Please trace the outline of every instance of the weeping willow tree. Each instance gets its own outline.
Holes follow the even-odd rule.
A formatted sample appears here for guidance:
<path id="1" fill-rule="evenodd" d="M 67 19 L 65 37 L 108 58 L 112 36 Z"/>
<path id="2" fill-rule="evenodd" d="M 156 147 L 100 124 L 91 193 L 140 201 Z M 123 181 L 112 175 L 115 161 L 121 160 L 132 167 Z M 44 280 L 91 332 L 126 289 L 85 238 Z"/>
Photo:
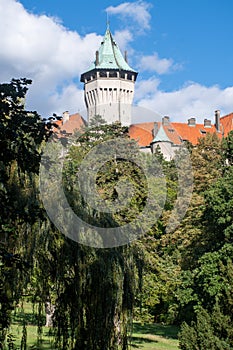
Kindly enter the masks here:
<path id="1" fill-rule="evenodd" d="M 51 273 L 48 272 L 48 260 L 40 263 L 41 268 L 46 262 L 46 274 L 41 271 L 37 271 L 38 280 L 36 293 L 39 298 L 41 291 L 46 298 L 46 290 L 55 306 L 54 323 L 54 328 L 56 344 L 56 348 L 61 349 L 127 349 L 127 340 L 128 334 L 132 320 L 132 313 L 134 301 L 136 284 L 135 276 L 136 272 L 135 259 L 139 261 L 138 252 L 131 247 L 117 248 L 105 250 L 99 250 L 92 248 L 87 248 L 65 239 L 60 245 L 60 250 L 56 246 L 57 256 L 54 251 L 50 261 Z M 43 280 L 43 289 L 40 290 L 42 283 Z M 56 267 L 53 266 L 53 259 Z"/>
<path id="2" fill-rule="evenodd" d="M 94 247 L 81 244 L 64 236 L 51 225 L 48 229 L 49 233 L 44 236 L 46 249 L 37 249 L 35 255 L 36 265 L 35 274 L 37 282 L 34 287 L 34 294 L 37 298 L 43 296 L 42 300 L 49 299 L 56 306 L 53 319 L 56 348 L 61 349 L 79 349 L 98 350 L 120 349 L 124 350 L 128 348 L 128 336 L 131 329 L 135 297 L 140 288 L 143 262 L 142 252 L 137 243 L 126 244 L 118 247 Z M 104 200 L 113 201 L 116 196 L 116 184 L 123 177 L 131 177 L 135 188 L 135 193 L 128 207 L 119 211 L 114 215 L 96 210 L 85 202 L 77 185 L 77 172 L 83 159 L 88 152 L 98 144 L 115 137 L 126 137 L 127 129 L 122 127 L 118 124 L 108 125 L 98 124 L 87 128 L 83 134 L 71 140 L 73 144 L 66 159 L 63 171 L 63 184 L 69 204 L 79 217 L 97 227 L 117 227 L 131 220 L 138 215 L 145 202 L 147 193 L 145 175 L 131 162 L 112 159 L 99 169 L 96 181 L 97 190 Z M 56 198 L 56 171 L 52 169 L 49 181 L 51 190 Z M 59 162 L 59 155 L 54 156 L 57 145 L 51 144 L 51 160 L 49 167 L 53 168 L 55 158 Z M 58 199 L 53 198 L 54 202 L 59 203 Z M 57 211 L 57 219 L 59 222 L 59 211 Z M 129 147 L 136 147 L 129 142 Z"/>

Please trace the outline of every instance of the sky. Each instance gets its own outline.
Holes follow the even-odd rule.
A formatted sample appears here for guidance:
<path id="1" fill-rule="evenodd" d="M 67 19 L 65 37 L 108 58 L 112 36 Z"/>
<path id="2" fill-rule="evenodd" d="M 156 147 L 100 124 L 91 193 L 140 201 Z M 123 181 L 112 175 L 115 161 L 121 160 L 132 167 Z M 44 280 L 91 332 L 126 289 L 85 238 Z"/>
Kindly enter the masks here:
<path id="1" fill-rule="evenodd" d="M 61 115 L 64 111 L 85 113 L 83 85 L 80 81 L 80 76 L 90 65 L 100 44 L 106 29 L 107 17 L 114 38 L 122 51 L 127 50 L 130 66 L 139 72 L 135 87 L 134 105 L 144 107 L 163 116 L 168 114 L 172 121 L 184 121 L 193 116 L 201 123 L 206 117 L 214 121 L 214 110 L 221 109 L 221 116 L 233 112 L 233 0 L 147 0 L 126 1 L 34 0 L 0 0 L 0 83 L 9 81 L 13 78 L 25 77 L 33 80 L 27 95 L 26 108 L 30 110 L 36 110 L 45 118 L 55 113 Z M 151 121 L 152 116 L 144 114 L 137 121 Z"/>

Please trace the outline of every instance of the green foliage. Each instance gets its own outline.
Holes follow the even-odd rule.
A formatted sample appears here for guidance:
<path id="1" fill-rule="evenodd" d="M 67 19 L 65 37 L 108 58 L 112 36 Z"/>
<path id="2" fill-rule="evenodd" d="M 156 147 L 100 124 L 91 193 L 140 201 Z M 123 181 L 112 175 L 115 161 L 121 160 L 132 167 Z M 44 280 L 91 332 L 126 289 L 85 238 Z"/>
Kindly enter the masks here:
<path id="1" fill-rule="evenodd" d="M 170 254 L 170 250 L 168 242 L 168 236 L 165 231 L 167 221 L 174 206 L 177 196 L 177 191 L 178 187 L 177 178 L 178 176 L 176 166 L 174 161 L 168 162 L 163 159 L 159 153 L 150 157 L 150 162 L 154 167 L 157 161 L 162 168 L 166 180 L 167 194 L 166 201 L 162 218 L 157 221 L 155 220 L 151 229 L 146 231 L 144 237 L 140 240 L 141 248 L 144 254 L 143 276 L 142 291 L 140 295 L 137 299 L 138 306 L 135 315 L 137 320 L 142 321 L 164 322 L 171 323 L 175 322 L 177 315 L 177 311 L 172 302 L 174 297 L 174 291 L 179 283 L 179 266 L 175 263 L 175 259 L 171 258 Z M 154 156 L 156 160 L 152 160 Z"/>
<path id="2" fill-rule="evenodd" d="M 51 133 L 51 123 L 45 125 L 36 112 L 25 111 L 24 98 L 30 81 L 23 79 L 0 85 L 0 191 L 0 341 L 4 342 L 6 331 L 10 324 L 12 311 L 25 293 L 35 305 L 39 342 L 44 322 L 44 304 L 47 300 L 55 306 L 54 331 L 57 349 L 126 350 L 133 314 L 139 320 L 183 324 L 180 336 L 180 349 L 232 349 L 233 309 L 233 249 L 232 245 L 233 229 L 233 199 L 232 132 L 221 142 L 217 135 L 208 135 L 200 140 L 198 146 L 190 147 L 194 179 L 194 192 L 185 216 L 174 231 L 165 232 L 179 195 L 179 209 L 185 204 L 188 196 L 183 192 L 179 193 L 179 179 L 187 183 L 191 181 L 186 172 L 187 164 L 181 161 L 178 167 L 175 161 L 166 162 L 159 151 L 152 156 L 139 154 L 137 145 L 128 138 L 127 129 L 118 123 L 108 125 L 98 116 L 84 129 L 70 140 L 63 138 L 62 143 L 73 142 L 63 168 L 63 180 L 66 196 L 74 212 L 85 221 L 99 227 L 116 227 L 132 221 L 143 212 L 148 196 L 148 180 L 156 179 L 151 189 L 160 206 L 165 191 L 162 185 L 163 175 L 166 179 L 167 195 L 162 215 L 155 223 L 153 218 L 148 218 L 148 228 L 140 240 L 122 247 L 107 249 L 96 249 L 78 244 L 64 237 L 49 220 L 40 202 L 37 176 L 43 147 Z M 94 147 L 108 140 L 120 137 L 126 140 L 124 152 L 131 155 L 132 161 L 116 157 L 106 162 L 99 168 L 95 183 L 97 193 L 110 207 L 131 194 L 129 187 L 133 189 L 131 198 L 124 207 L 113 213 L 105 213 L 97 210 L 84 201 L 77 183 L 77 173 L 84 158 Z M 51 145 L 51 172 L 54 178 L 47 185 L 55 193 L 57 176 L 55 163 L 62 165 L 58 145 L 54 141 Z M 149 171 L 147 178 L 140 167 L 133 162 L 138 156 Z M 24 323 L 21 348 L 26 349 L 27 329 Z M 9 349 L 15 349 L 14 337 L 9 333 L 7 340 Z"/>
<path id="3" fill-rule="evenodd" d="M 91 350 L 126 349 L 128 333 L 130 328 L 135 297 L 141 277 L 142 258 L 140 248 L 135 244 L 130 244 L 122 247 L 107 249 L 98 249 L 78 244 L 64 237 L 52 227 L 48 227 L 48 234 L 40 234 L 41 244 L 34 253 L 34 258 L 37 263 L 35 273 L 34 295 L 42 303 L 48 296 L 55 304 L 54 327 L 57 349 L 86 349 Z M 66 195 L 70 205 L 77 215 L 87 222 L 97 226 L 106 227 L 112 227 L 131 220 L 136 209 L 136 215 L 140 210 L 144 201 L 143 178 L 139 171 L 131 163 L 117 159 L 107 162 L 99 171 L 96 178 L 96 187 L 103 199 L 112 202 L 117 196 L 115 188 L 122 178 L 130 178 L 135 190 L 135 197 L 128 211 L 123 211 L 115 215 L 102 213 L 94 209 L 83 200 L 77 182 L 77 173 L 85 155 L 98 144 L 114 137 L 125 137 L 127 141 L 126 129 L 117 124 L 109 125 L 101 125 L 99 121 L 95 126 L 86 128 L 77 139 L 73 138 L 71 147 L 63 169 L 63 178 Z M 136 147 L 128 140 L 129 148 Z M 51 186 L 56 186 L 56 175 Z M 55 145 L 53 150 L 57 151 Z M 123 150 L 127 153 L 127 149 Z"/>
<path id="4" fill-rule="evenodd" d="M 184 218 L 175 231 L 166 234 L 164 228 L 167 223 L 171 214 L 177 189 L 177 173 L 174 165 L 171 161 L 168 168 L 164 163 L 162 168 L 166 171 L 168 190 L 172 192 L 172 197 L 167 197 L 167 201 L 161 222 L 156 225 L 143 243 L 146 250 L 145 257 L 149 254 L 149 261 L 153 262 L 150 266 L 145 259 L 145 268 L 149 267 L 145 272 L 143 295 L 143 308 L 149 311 L 156 321 L 176 322 L 181 324 L 185 319 L 189 324 L 196 321 L 195 309 L 201 304 L 208 312 L 212 311 L 213 307 L 217 301 L 223 314 L 230 317 L 232 310 L 232 300 L 229 292 L 232 287 L 232 276 L 231 272 L 232 266 L 232 197 L 233 193 L 232 180 L 232 168 L 225 161 L 221 142 L 217 135 L 209 135 L 201 140 L 196 147 L 190 148 L 194 178 L 194 191 L 191 202 Z M 174 272 L 169 274 L 170 269 Z"/>
<path id="5" fill-rule="evenodd" d="M 194 173 L 194 178 L 195 192 L 201 193 L 207 189 L 209 185 L 215 182 L 220 175 L 221 177 L 224 161 L 221 141 L 216 134 L 212 134 L 208 133 L 204 138 L 200 138 L 197 146 L 193 148 L 191 155 L 192 164 Z"/>
<path id="6" fill-rule="evenodd" d="M 184 265 L 189 270 L 182 272 L 181 277 L 181 284 L 177 292 L 178 300 L 186 311 L 186 319 L 190 325 L 184 322 L 180 336 L 180 349 L 232 349 L 232 330 L 233 326 L 232 311 L 232 298 L 231 293 L 233 285 L 232 270 L 233 249 L 232 244 L 232 227 L 233 221 L 232 212 L 232 197 L 233 193 L 232 178 L 232 168 L 230 165 L 230 152 L 227 156 L 228 162 L 224 164 L 224 158 L 230 149 L 230 136 L 227 140 L 223 140 L 223 151 L 225 147 L 225 155 L 221 156 L 221 148 L 216 149 L 216 139 L 214 142 L 214 149 L 210 144 L 207 153 L 210 149 L 212 155 L 208 156 L 208 163 L 209 167 L 202 172 L 208 180 L 206 190 L 201 195 L 204 200 L 197 224 L 200 228 L 199 234 L 197 235 L 185 257 L 190 253 L 195 254 L 195 246 L 200 248 L 198 253 L 194 255 L 195 259 L 191 265 Z M 187 284 L 183 283 L 188 275 Z M 212 177 L 215 172 L 216 179 Z M 215 155 L 217 160 L 212 160 Z M 197 189 L 199 192 L 200 188 L 198 185 Z M 215 171 L 212 166 L 216 166 Z"/>
<path id="7" fill-rule="evenodd" d="M 34 172 L 38 171 L 38 166 L 40 158 L 40 146 L 45 137 L 46 133 L 45 123 L 40 118 L 36 112 L 30 112 L 25 110 L 24 105 L 24 101 L 27 90 L 27 85 L 32 83 L 31 81 L 26 79 L 13 79 L 9 84 L 0 84 L 0 130 L 1 134 L 0 149 L 0 157 L 1 171 L 7 165 L 9 165 L 12 161 L 16 161 L 19 168 L 23 171 L 30 171 Z"/>
<path id="8" fill-rule="evenodd" d="M 227 164 L 232 165 L 233 165 L 233 131 L 230 131 L 226 138 L 224 138 L 222 143 L 224 156 L 227 162 Z"/>
<path id="9" fill-rule="evenodd" d="M 225 240 L 232 243 L 233 217 L 233 199 L 232 195 L 233 191 L 233 167 L 228 167 L 225 172 L 222 178 L 216 181 L 215 186 L 205 193 L 206 206 L 205 213 L 205 220 L 207 221 L 208 231 L 210 231 L 215 238 L 215 245 L 219 245 L 223 244 Z"/>
<path id="10" fill-rule="evenodd" d="M 41 211 L 36 192 L 35 175 L 38 172 L 40 159 L 41 147 L 42 142 L 47 139 L 49 132 L 44 123 L 36 112 L 25 111 L 24 102 L 27 86 L 32 81 L 25 79 L 17 80 L 13 79 L 9 84 L 0 84 L 0 130 L 1 134 L 0 147 L 0 211 L 1 215 L 0 220 L 0 280 L 1 284 L 0 291 L 0 341 L 4 340 L 6 329 L 10 325 L 11 319 L 11 312 L 18 301 L 28 281 L 28 276 L 27 272 L 30 267 L 30 252 L 31 244 L 29 235 L 35 227 L 33 227 Z"/>
<path id="11" fill-rule="evenodd" d="M 190 327 L 187 323 L 183 323 L 179 337 L 179 343 L 180 349 L 185 350 L 204 350 L 208 349 L 213 350 L 228 350 L 232 349 L 233 341 L 233 334 L 230 317 L 223 314 L 219 307 L 216 303 L 211 313 L 208 313 L 204 308 L 200 307 L 197 309 L 196 314 L 197 318 L 195 322 L 192 322 Z"/>
<path id="12" fill-rule="evenodd" d="M 91 130 L 87 130 L 87 135 L 78 138 L 78 143 L 80 143 L 81 147 L 74 146 L 70 149 L 68 162 L 65 166 L 65 172 L 63 176 L 66 191 L 66 195 L 73 210 L 82 218 L 84 218 L 96 226 L 107 227 L 113 227 L 128 223 L 132 221 L 144 207 L 147 196 L 147 185 L 145 177 L 140 168 L 135 166 L 133 161 L 121 159 L 112 159 L 107 162 L 100 168 L 96 177 L 96 188 L 100 198 L 109 203 L 109 207 L 119 199 L 126 201 L 129 197 L 130 199 L 124 207 L 115 214 L 111 215 L 93 210 L 88 205 L 84 204 L 79 193 L 79 189 L 76 183 L 76 175 L 79 169 L 79 164 L 89 149 L 94 147 L 100 142 L 102 142 L 118 135 L 123 137 L 122 129 L 113 125 L 112 127 L 108 126 L 105 128 L 104 135 L 99 133 L 99 127 Z M 127 159 L 127 151 L 132 158 L 133 154 L 137 155 L 138 149 L 135 144 L 129 141 L 128 145 L 129 149 L 124 150 Z M 90 133 L 93 143 L 88 140 Z M 93 190 L 86 187 L 86 191 L 90 192 Z M 130 188 L 132 188 L 133 193 L 131 197 Z M 106 149 L 105 154 L 109 151 Z M 88 143 L 88 150 L 86 148 Z M 86 140 L 87 144 L 83 141 Z"/>

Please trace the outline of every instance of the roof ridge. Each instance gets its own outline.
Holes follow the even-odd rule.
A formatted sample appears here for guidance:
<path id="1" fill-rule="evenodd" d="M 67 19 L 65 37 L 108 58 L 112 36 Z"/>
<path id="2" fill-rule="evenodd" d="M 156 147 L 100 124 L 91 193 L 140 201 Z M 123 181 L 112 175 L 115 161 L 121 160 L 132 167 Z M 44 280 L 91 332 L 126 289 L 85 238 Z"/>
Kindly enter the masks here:
<path id="1" fill-rule="evenodd" d="M 224 116 L 220 117 L 220 120 L 231 116 L 233 117 L 233 112 L 230 113 Z"/>
<path id="2" fill-rule="evenodd" d="M 112 45 L 114 45 L 118 48 L 119 48 L 111 33 L 110 29 L 108 29 L 109 31 L 110 36 Z M 120 66 L 120 65 L 118 61 L 115 53 L 114 46 L 112 46 L 113 52 L 114 57 L 118 66 L 119 68 Z"/>

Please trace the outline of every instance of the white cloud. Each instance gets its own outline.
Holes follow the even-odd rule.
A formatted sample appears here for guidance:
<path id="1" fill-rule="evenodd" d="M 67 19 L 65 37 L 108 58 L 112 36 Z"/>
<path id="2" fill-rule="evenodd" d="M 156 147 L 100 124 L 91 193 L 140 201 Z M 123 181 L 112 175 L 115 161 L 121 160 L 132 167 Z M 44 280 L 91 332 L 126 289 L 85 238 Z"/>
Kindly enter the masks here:
<path id="1" fill-rule="evenodd" d="M 121 16 L 119 17 L 125 19 L 129 18 L 134 22 L 136 22 L 138 26 L 141 30 L 149 29 L 150 27 L 150 22 L 151 16 L 149 12 L 150 7 L 151 9 L 151 4 L 147 2 L 139 0 L 135 2 L 125 2 L 117 6 L 109 6 L 106 10 L 107 13 Z"/>
<path id="2" fill-rule="evenodd" d="M 95 58 L 93 54 L 98 47 L 102 37 L 94 33 L 82 37 L 76 32 L 69 31 L 60 24 L 56 19 L 43 15 L 40 16 L 28 13 L 20 3 L 13 0 L 0 0 L 0 30 L 1 34 L 0 39 L 0 59 L 1 81 L 8 81 L 12 78 L 23 77 L 32 78 L 33 84 L 30 88 L 30 97 L 28 102 L 28 108 L 37 109 L 40 113 L 45 114 L 52 113 L 58 106 L 63 104 L 58 101 L 58 96 L 65 104 L 64 97 L 68 98 L 65 92 L 68 88 L 73 86 L 73 78 L 79 78 L 81 73 L 91 64 L 90 60 Z M 76 109 L 79 109 L 80 98 L 77 101 L 73 97 L 69 101 L 73 110 L 76 102 Z M 57 88 L 63 92 L 57 95 Z M 83 101 L 81 108 L 84 108 Z M 53 99 L 56 95 L 57 99 Z"/>
<path id="3" fill-rule="evenodd" d="M 152 77 L 147 80 L 145 80 L 137 81 L 135 85 L 135 101 L 140 101 L 141 99 L 146 100 L 150 100 L 154 95 L 157 90 L 160 83 L 160 81 L 159 79 L 155 77 Z"/>
<path id="4" fill-rule="evenodd" d="M 59 89 L 55 90 L 55 88 L 48 97 L 48 92 L 45 88 L 45 91 L 41 90 L 40 86 L 36 86 L 34 89 L 30 88 L 27 95 L 27 100 L 30 101 L 30 107 L 37 105 L 41 106 L 42 109 L 46 111 L 51 111 L 43 116 L 52 115 L 50 114 L 55 113 L 60 116 L 64 111 L 68 110 L 72 114 L 80 111 L 85 118 L 86 113 L 85 112 L 85 108 L 83 98 L 83 90 L 78 88 L 74 83 L 70 83 L 69 85 L 63 86 Z M 30 109 L 28 105 L 27 103 L 27 108 Z"/>
<path id="5" fill-rule="evenodd" d="M 54 113 L 61 114 L 65 109 L 73 113 L 84 110 L 83 91 L 82 85 L 79 84 L 80 74 L 88 68 L 98 48 L 103 37 L 94 33 L 83 36 L 76 32 L 67 30 L 58 20 L 44 15 L 40 16 L 28 13 L 20 3 L 15 0 L 0 0 L 0 60 L 1 82 L 9 81 L 13 78 L 25 77 L 33 80 L 33 84 L 29 89 L 27 100 L 27 108 L 37 111 L 45 117 Z M 147 80 L 138 80 L 135 85 L 135 102 L 153 111 L 158 111 L 162 115 L 170 115 L 173 120 L 187 120 L 191 115 L 200 119 L 212 117 L 215 109 L 220 109 L 223 114 L 233 111 L 233 87 L 222 89 L 217 86 L 206 87 L 191 81 L 178 90 L 170 92 L 161 91 L 159 79 L 153 75 Z M 121 14 L 123 10 L 122 5 L 126 10 L 126 16 L 134 16 L 138 24 L 143 24 L 146 29 L 149 25 L 150 16 L 148 10 L 150 5 L 142 1 L 124 3 L 116 7 L 110 7 L 109 13 Z M 162 74 L 174 69 L 175 65 L 171 59 L 161 58 L 156 54 L 141 57 L 140 70 L 147 70 L 153 73 Z M 135 33 L 130 30 L 126 29 L 121 31 L 116 31 L 114 36 L 121 49 L 129 50 L 129 59 L 134 55 L 134 61 L 138 61 L 130 44 Z M 149 115 L 143 116 L 142 121 L 149 121 Z M 136 8 L 140 13 L 133 13 Z"/>
<path id="6" fill-rule="evenodd" d="M 123 54 L 126 50 L 127 52 L 128 62 L 130 66 L 135 67 L 135 66 L 134 62 L 132 62 L 135 56 L 135 54 L 134 50 L 130 44 L 133 40 L 133 36 L 131 32 L 130 31 L 126 29 L 127 30 L 123 30 L 115 31 L 113 37 L 114 35 L 114 39 L 119 47 L 122 53 Z"/>
<path id="7" fill-rule="evenodd" d="M 178 90 L 170 92 L 164 92 L 159 90 L 158 85 L 154 89 L 149 96 L 137 99 L 137 104 L 139 105 L 157 112 L 162 115 L 169 115 L 173 121 L 186 121 L 190 117 L 196 117 L 197 121 L 202 122 L 204 118 L 209 118 L 213 120 L 214 112 L 216 109 L 220 109 L 222 115 L 231 112 L 233 108 L 233 86 L 225 89 L 221 89 L 217 86 L 206 87 L 194 82 L 188 82 L 185 86 Z M 141 82 L 144 86 L 145 91 L 147 85 L 148 89 L 151 85 L 151 80 Z"/>
<path id="8" fill-rule="evenodd" d="M 140 59 L 138 66 L 140 71 L 148 71 L 155 72 L 159 74 L 164 74 L 169 72 L 172 68 L 175 69 L 176 65 L 175 67 L 174 63 L 172 59 L 163 58 L 159 58 L 158 54 L 156 53 L 155 53 L 152 55 L 142 56 Z"/>
<path id="9" fill-rule="evenodd" d="M 129 49 L 129 43 L 133 41 L 133 36 L 131 32 L 129 30 L 125 29 L 126 30 L 116 31 L 115 31 L 114 35 L 114 39 L 119 47 L 122 51 L 128 49 Z M 132 51 L 131 47 L 130 50 Z"/>

